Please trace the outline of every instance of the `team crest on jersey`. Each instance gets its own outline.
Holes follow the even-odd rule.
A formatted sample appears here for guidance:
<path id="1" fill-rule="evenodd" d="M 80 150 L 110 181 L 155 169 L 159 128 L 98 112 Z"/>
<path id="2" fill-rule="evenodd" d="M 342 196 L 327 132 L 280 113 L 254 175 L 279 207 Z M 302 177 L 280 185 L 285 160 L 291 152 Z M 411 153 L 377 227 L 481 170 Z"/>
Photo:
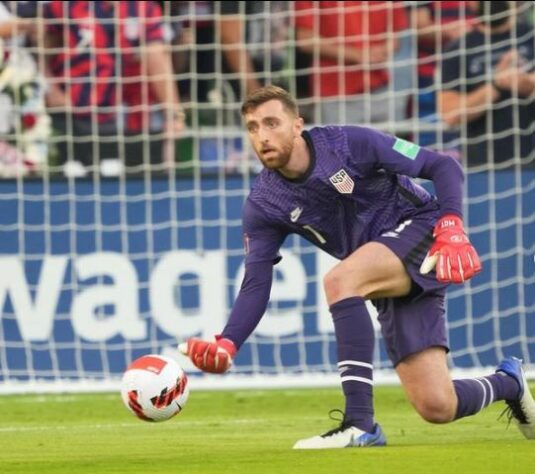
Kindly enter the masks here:
<path id="1" fill-rule="evenodd" d="M 136 18 L 128 18 L 125 22 L 124 27 L 124 31 L 125 35 L 128 39 L 132 41 L 138 39 L 140 36 L 140 21 Z"/>
<path id="2" fill-rule="evenodd" d="M 343 168 L 329 178 L 330 181 L 340 193 L 345 194 L 352 194 L 354 187 L 354 181 L 347 173 Z"/>

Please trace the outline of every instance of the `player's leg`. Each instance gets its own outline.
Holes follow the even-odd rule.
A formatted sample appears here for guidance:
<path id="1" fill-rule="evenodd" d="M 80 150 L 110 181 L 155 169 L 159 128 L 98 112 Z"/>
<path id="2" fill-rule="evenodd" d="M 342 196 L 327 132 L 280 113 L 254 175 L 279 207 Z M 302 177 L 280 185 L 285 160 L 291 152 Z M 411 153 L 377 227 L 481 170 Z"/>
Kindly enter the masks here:
<path id="1" fill-rule="evenodd" d="M 500 364 L 496 372 L 485 377 L 451 380 L 446 360 L 447 342 L 446 322 L 444 307 L 444 289 L 440 287 L 433 289 L 434 281 L 427 283 L 421 279 L 423 287 L 404 298 L 387 298 L 375 302 L 379 312 L 379 318 L 387 350 L 406 392 L 408 398 L 420 415 L 426 420 L 433 423 L 446 423 L 457 419 L 476 414 L 491 403 L 502 400 L 507 402 L 525 437 L 535 437 L 535 404 L 527 386 L 520 362 L 513 359 L 508 359 Z M 415 265 L 409 263 L 406 268 L 411 275 L 418 271 Z"/>
<path id="2" fill-rule="evenodd" d="M 300 441 L 293 447 L 301 449 L 340 448 L 354 446 L 376 446 L 385 444 L 385 440 L 380 428 L 374 421 L 373 402 L 373 379 L 374 329 L 364 299 L 371 294 L 391 295 L 404 295 L 410 290 L 410 280 L 400 259 L 383 244 L 373 242 L 363 246 L 333 268 L 327 275 L 324 282 L 327 299 L 330 305 L 336 335 L 338 363 L 345 400 L 344 418 L 338 428 L 322 435 Z"/>
<path id="3" fill-rule="evenodd" d="M 399 297 L 407 295 L 411 289 L 411 280 L 402 261 L 392 250 L 382 243 L 378 242 L 371 242 L 362 246 L 345 259 L 340 262 L 327 273 L 324 279 L 324 288 L 328 304 L 332 305 L 347 298 L 358 297 L 366 299 L 371 299 L 391 297 Z"/>
<path id="4" fill-rule="evenodd" d="M 535 403 L 530 393 L 519 359 L 509 358 L 501 363 L 495 373 L 482 377 L 451 380 L 449 374 L 446 358 L 446 351 L 441 347 L 431 347 L 418 353 L 410 355 L 397 364 L 396 369 L 409 400 L 423 419 L 432 423 L 445 423 L 476 414 L 493 402 L 505 400 L 510 407 L 512 416 L 516 419 L 523 434 L 528 438 L 535 438 Z"/>
<path id="5" fill-rule="evenodd" d="M 324 283 L 326 296 L 332 316 L 337 344 L 337 357 L 343 391 L 345 396 L 344 422 L 365 432 L 372 432 L 374 428 L 373 393 L 373 359 L 375 340 L 374 328 L 364 301 L 373 294 L 396 295 L 403 295 L 409 292 L 411 285 L 410 279 L 400 259 L 388 248 L 383 244 L 372 242 L 358 249 L 354 253 L 334 267 L 325 277 Z"/>
<path id="6" fill-rule="evenodd" d="M 408 399 L 420 415 L 426 420 L 433 423 L 447 423 L 454 419 L 457 408 L 457 398 L 447 365 L 445 347 L 434 346 L 408 356 L 395 366 L 397 372 Z"/>

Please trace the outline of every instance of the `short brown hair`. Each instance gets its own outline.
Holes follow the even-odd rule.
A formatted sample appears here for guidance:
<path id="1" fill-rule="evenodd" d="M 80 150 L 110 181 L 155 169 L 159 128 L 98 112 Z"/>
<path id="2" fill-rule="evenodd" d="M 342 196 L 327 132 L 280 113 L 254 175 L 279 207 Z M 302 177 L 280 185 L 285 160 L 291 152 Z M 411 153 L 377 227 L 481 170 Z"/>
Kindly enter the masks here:
<path id="1" fill-rule="evenodd" d="M 255 90 L 248 95 L 242 105 L 241 110 L 242 116 L 255 109 L 262 104 L 271 100 L 277 100 L 281 102 L 286 110 L 290 111 L 295 117 L 299 116 L 299 112 L 297 103 L 294 97 L 289 92 L 282 88 L 274 85 L 269 85 L 262 87 Z"/>

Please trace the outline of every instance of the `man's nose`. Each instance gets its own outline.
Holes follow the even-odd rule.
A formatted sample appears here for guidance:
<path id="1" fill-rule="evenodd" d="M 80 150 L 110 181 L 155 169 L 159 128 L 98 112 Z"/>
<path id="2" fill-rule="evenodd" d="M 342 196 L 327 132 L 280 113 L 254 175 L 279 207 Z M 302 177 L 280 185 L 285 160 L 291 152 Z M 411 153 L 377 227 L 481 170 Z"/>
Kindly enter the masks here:
<path id="1" fill-rule="evenodd" d="M 258 133 L 259 133 L 259 137 L 261 142 L 265 142 L 269 140 L 269 131 L 265 128 L 267 127 L 260 127 Z"/>

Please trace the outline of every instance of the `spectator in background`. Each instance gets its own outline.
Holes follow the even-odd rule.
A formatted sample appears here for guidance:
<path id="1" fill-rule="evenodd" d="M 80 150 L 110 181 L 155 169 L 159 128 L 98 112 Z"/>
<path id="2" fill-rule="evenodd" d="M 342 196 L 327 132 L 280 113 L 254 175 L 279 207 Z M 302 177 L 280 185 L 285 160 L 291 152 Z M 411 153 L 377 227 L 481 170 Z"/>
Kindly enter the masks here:
<path id="1" fill-rule="evenodd" d="M 463 138 L 463 156 L 468 166 L 501 164 L 501 167 L 518 163 L 534 165 L 535 159 L 535 48 L 533 27 L 523 24 L 516 24 L 511 2 L 504 1 L 473 2 L 477 8 L 478 22 L 473 31 L 455 41 L 445 51 L 442 63 L 442 88 L 438 98 L 440 113 L 447 125 L 460 127 Z M 490 37 L 490 50 L 488 42 Z"/>
<path id="2" fill-rule="evenodd" d="M 48 65 L 50 80 L 48 103 L 55 111 L 55 126 L 64 135 L 58 146 L 60 153 L 60 164 L 78 165 L 67 173 L 77 176 L 85 174 L 85 169 L 80 165 L 89 166 L 108 160 L 123 158 L 128 167 L 150 162 L 144 145 L 147 134 L 159 134 L 154 143 L 161 142 L 164 132 L 172 135 L 183 128 L 184 116 L 180 108 L 169 55 L 165 49 L 160 7 L 154 2 L 69 1 L 53 1 L 46 4 L 45 16 L 48 25 L 46 45 L 50 48 Z M 151 148 L 150 163 L 162 163 L 161 146 Z M 161 119 L 157 125 L 152 121 L 151 112 L 159 113 Z"/>
<path id="3" fill-rule="evenodd" d="M 6 7 L 13 6 L 0 1 L 0 177 L 22 176 L 32 172 L 40 171 L 47 164 L 48 152 L 47 142 L 51 131 L 50 120 L 44 105 L 44 94 L 45 86 L 44 79 L 38 70 L 36 62 L 26 47 L 29 37 L 33 36 L 34 22 L 18 17 L 18 11 L 12 12 Z"/>
<path id="4" fill-rule="evenodd" d="M 412 11 L 412 22 L 416 29 L 418 37 L 418 95 L 414 103 L 415 112 L 418 118 L 429 123 L 437 122 L 436 85 L 435 77 L 437 58 L 451 41 L 455 40 L 464 35 L 472 28 L 474 21 L 474 11 L 467 6 L 467 2 L 459 1 L 420 1 Z M 437 133 L 425 132 L 420 134 L 417 141 L 423 146 L 437 145 Z M 457 134 L 451 133 L 444 137 L 444 142 L 451 142 Z"/>
<path id="5" fill-rule="evenodd" d="M 174 80 L 174 74 L 169 44 L 172 38 L 172 33 L 163 21 L 161 8 L 157 2 L 147 1 L 122 1 L 116 2 L 116 25 L 121 25 L 119 35 L 121 49 L 122 81 L 122 97 L 126 110 L 125 130 L 127 135 L 125 150 L 125 161 L 127 166 L 152 165 L 160 164 L 173 165 L 175 160 L 174 141 L 181 134 L 185 127 L 185 114 L 180 102 L 177 86 Z"/>
<path id="6" fill-rule="evenodd" d="M 247 93 L 266 83 L 286 84 L 285 70 L 288 65 L 287 41 L 289 32 L 289 1 L 274 1 L 270 2 L 256 1 L 241 2 L 233 1 L 210 2 L 206 1 L 178 1 L 164 7 L 169 9 L 177 36 L 175 63 L 175 72 L 190 77 L 182 78 L 179 82 L 179 89 L 188 95 L 193 102 L 200 103 L 200 123 L 212 123 L 221 115 L 213 112 L 214 107 L 218 113 L 224 109 L 224 104 L 234 104 L 236 115 L 224 120 L 233 122 L 240 119 L 238 111 L 239 105 Z M 191 40 L 189 54 L 184 55 L 182 46 Z"/>
<path id="7" fill-rule="evenodd" d="M 288 63 L 289 6 L 287 1 L 249 1 L 245 2 L 235 1 L 221 1 L 219 22 L 220 37 L 227 68 L 240 104 L 249 93 L 267 83 L 282 86 L 287 86 L 284 70 Z"/>
<path id="8" fill-rule="evenodd" d="M 211 91 L 215 89 L 216 69 L 216 46 L 214 20 L 214 1 L 175 1 L 173 2 L 161 2 L 164 12 L 169 14 L 171 19 L 171 26 L 174 32 L 174 47 L 173 60 L 175 73 L 179 76 L 178 85 L 182 95 L 187 100 L 199 104 L 205 104 L 210 102 Z M 202 107 L 199 111 L 202 116 Z"/>
<path id="9" fill-rule="evenodd" d="M 63 166 L 66 174 L 70 176 L 82 176 L 86 174 L 85 166 L 91 166 L 99 160 L 115 159 L 119 156 L 118 145 L 119 115 L 117 85 L 118 76 L 117 65 L 113 52 L 114 40 L 111 26 L 114 19 L 113 7 L 102 2 L 72 1 L 73 2 L 53 1 L 46 4 L 44 15 L 47 27 L 44 40 L 47 51 L 47 67 L 48 81 L 47 104 L 52 115 L 54 128 L 60 133 L 57 144 L 59 154 L 58 164 Z"/>
<path id="10" fill-rule="evenodd" d="M 315 96 L 321 100 L 321 122 L 326 123 L 368 123 L 385 121 L 391 118 L 392 106 L 388 89 L 389 84 L 388 63 L 400 44 L 395 34 L 408 27 L 407 16 L 402 2 L 320 1 L 322 2 L 298 1 L 295 3 L 296 13 L 296 30 L 297 46 L 305 52 L 313 55 L 315 72 L 311 76 L 311 90 Z"/>
<path id="11" fill-rule="evenodd" d="M 314 57 L 312 53 L 304 51 L 303 49 L 296 47 L 293 51 L 294 58 L 296 99 L 299 105 L 300 114 L 304 118 L 305 122 L 314 123 L 314 111 L 315 103 L 312 90 L 310 76 L 313 71 Z M 296 39 L 295 29 L 294 31 L 294 39 Z"/>
<path id="12" fill-rule="evenodd" d="M 414 30 L 408 27 L 395 34 L 395 36 L 398 46 L 394 54 L 388 63 L 388 68 L 389 82 L 388 86 L 390 97 L 390 108 L 389 121 L 394 120 L 396 122 L 404 121 L 410 114 L 410 109 L 414 92 L 417 87 L 416 78 L 414 72 L 414 63 L 416 52 L 416 45 L 414 39 Z M 408 20 L 410 16 L 409 6 L 404 6 L 404 12 Z M 392 133 L 401 133 L 396 126 L 391 126 L 389 131 Z"/>
<path id="13" fill-rule="evenodd" d="M 166 18 L 170 18 L 175 32 L 174 55 L 175 71 L 182 96 L 196 104 L 196 111 L 191 117 L 192 126 L 197 127 L 205 125 L 216 126 L 235 125 L 241 122 L 239 107 L 246 94 L 266 83 L 285 85 L 294 72 L 290 69 L 289 29 L 291 12 L 288 1 L 250 1 L 246 2 L 230 1 L 178 1 L 174 2 L 162 2 Z M 241 136 L 212 136 L 193 137 L 194 160 L 199 160 L 202 171 L 219 173 L 223 168 L 227 172 L 242 171 L 257 167 L 257 160 L 246 151 Z"/>

